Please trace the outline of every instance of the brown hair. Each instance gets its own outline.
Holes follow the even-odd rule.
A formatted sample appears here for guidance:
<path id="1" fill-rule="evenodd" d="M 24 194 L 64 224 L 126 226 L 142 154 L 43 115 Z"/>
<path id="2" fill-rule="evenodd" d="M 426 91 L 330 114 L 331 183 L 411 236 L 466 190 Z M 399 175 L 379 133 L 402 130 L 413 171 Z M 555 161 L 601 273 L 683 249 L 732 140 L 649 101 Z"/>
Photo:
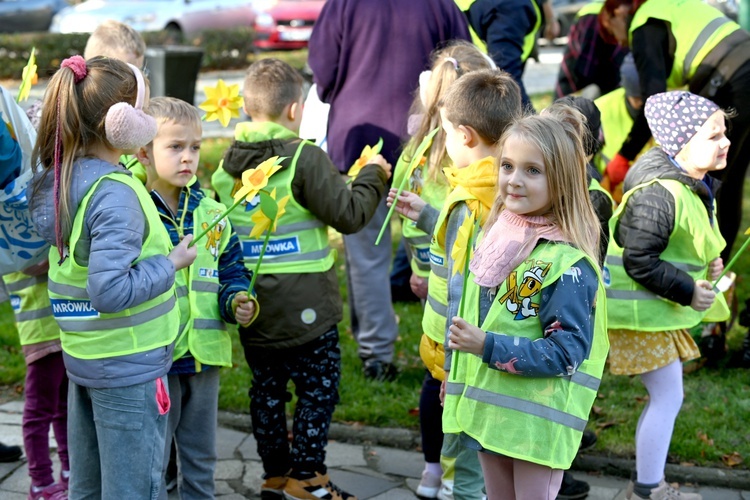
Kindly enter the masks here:
<path id="1" fill-rule="evenodd" d="M 457 40 L 442 48 L 435 50 L 431 56 L 431 73 L 426 92 L 426 102 L 423 103 L 419 93 L 415 98 L 409 114 L 423 114 L 419 128 L 406 145 L 404 159 L 411 162 L 410 154 L 415 151 L 426 135 L 440 125 L 439 104 L 451 85 L 461 76 L 473 71 L 494 68 L 494 63 L 474 45 L 469 42 L 461 40 Z M 447 157 L 445 146 L 445 133 L 441 128 L 433 139 L 428 158 L 428 172 L 427 176 L 430 180 L 446 183 L 442 170 Z"/>
<path id="2" fill-rule="evenodd" d="M 497 142 L 509 124 L 520 115 L 522 109 L 520 87 L 506 71 L 496 69 L 475 71 L 461 77 L 450 87 L 442 104 L 447 119 L 456 127 L 463 125 L 473 128 L 487 145 L 493 145 Z"/>
<path id="3" fill-rule="evenodd" d="M 581 138 L 585 130 L 584 116 L 577 110 L 569 106 L 559 105 L 551 112 L 541 115 L 529 115 L 518 120 L 508 127 L 499 142 L 500 150 L 498 161 L 502 156 L 502 149 L 508 138 L 512 136 L 518 138 L 535 147 L 542 153 L 552 206 L 551 213 L 566 239 L 590 257 L 595 262 L 599 262 L 599 248 L 600 226 L 589 197 L 586 170 L 586 157 Z M 487 229 L 494 223 L 504 206 L 499 190 L 486 224 Z"/>
<path id="4" fill-rule="evenodd" d="M 104 57 L 96 57 L 86 62 L 87 74 L 79 83 L 75 83 L 73 70 L 69 68 L 61 68 L 51 78 L 45 92 L 37 138 L 32 157 L 32 165 L 41 164 L 45 175 L 54 175 L 56 140 L 59 133 L 60 155 L 60 173 L 57 227 L 63 243 L 68 241 L 76 208 L 71 206 L 69 195 L 73 165 L 76 159 L 83 157 L 92 146 L 101 144 L 110 149 L 115 150 L 106 138 L 105 119 L 109 108 L 120 101 L 134 105 L 137 97 L 137 81 L 132 69 L 123 61 Z M 41 186 L 42 182 L 34 185 Z"/>
<path id="5" fill-rule="evenodd" d="M 299 100 L 302 94 L 303 79 L 299 73 L 287 63 L 275 58 L 270 58 L 257 61 L 248 68 L 243 85 L 243 96 L 245 109 L 251 116 L 263 116 L 273 119 L 279 118 L 286 106 Z"/>
<path id="6" fill-rule="evenodd" d="M 105 21 L 95 29 L 88 39 L 84 51 L 84 58 L 88 59 L 97 56 L 103 56 L 114 57 L 119 51 L 129 52 L 133 54 L 138 58 L 143 57 L 146 49 L 146 45 L 141 35 L 133 28 L 123 23 L 111 19 Z"/>
<path id="7" fill-rule="evenodd" d="M 200 114 L 194 106 L 180 99 L 172 97 L 155 97 L 149 101 L 148 108 L 148 114 L 155 118 L 159 125 L 171 121 L 183 125 L 192 126 L 201 131 L 202 125 Z"/>

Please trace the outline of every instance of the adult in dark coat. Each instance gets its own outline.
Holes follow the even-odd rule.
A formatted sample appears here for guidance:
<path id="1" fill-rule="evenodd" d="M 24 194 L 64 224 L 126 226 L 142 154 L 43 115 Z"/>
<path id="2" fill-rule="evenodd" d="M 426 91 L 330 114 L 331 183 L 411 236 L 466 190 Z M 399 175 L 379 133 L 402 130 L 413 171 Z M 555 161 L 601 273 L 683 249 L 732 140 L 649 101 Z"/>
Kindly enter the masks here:
<path id="1" fill-rule="evenodd" d="M 373 145 L 382 137 L 384 144 L 381 154 L 392 164 L 396 164 L 402 143 L 407 139 L 407 114 L 418 86 L 419 73 L 427 68 L 430 54 L 440 43 L 456 38 L 469 40 L 468 26 L 465 19 L 452 0 L 328 0 L 322 10 L 310 39 L 308 60 L 321 100 L 331 105 L 328 123 L 328 152 L 333 162 L 342 173 L 346 173 L 366 145 Z M 390 231 L 386 232 L 378 247 L 374 243 L 387 211 L 384 200 L 367 227 L 359 233 L 345 237 L 352 332 L 358 342 L 365 375 L 374 379 L 389 379 L 395 377 L 396 371 L 392 363 L 394 343 L 398 333 L 390 295 L 389 270 L 391 259 Z"/>

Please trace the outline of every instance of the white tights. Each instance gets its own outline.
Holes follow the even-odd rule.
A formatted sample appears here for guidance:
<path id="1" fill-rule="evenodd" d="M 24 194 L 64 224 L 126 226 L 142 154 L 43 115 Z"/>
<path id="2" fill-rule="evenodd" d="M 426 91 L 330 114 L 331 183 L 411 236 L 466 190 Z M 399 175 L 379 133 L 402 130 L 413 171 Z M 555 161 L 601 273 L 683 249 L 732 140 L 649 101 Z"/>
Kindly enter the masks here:
<path id="1" fill-rule="evenodd" d="M 654 484 L 659 482 L 663 479 L 667 455 L 676 418 L 682 405 L 683 397 L 682 363 L 677 359 L 671 364 L 647 373 L 642 374 L 641 378 L 649 394 L 649 400 L 640 417 L 636 431 L 636 458 L 637 482 L 644 484 Z"/>

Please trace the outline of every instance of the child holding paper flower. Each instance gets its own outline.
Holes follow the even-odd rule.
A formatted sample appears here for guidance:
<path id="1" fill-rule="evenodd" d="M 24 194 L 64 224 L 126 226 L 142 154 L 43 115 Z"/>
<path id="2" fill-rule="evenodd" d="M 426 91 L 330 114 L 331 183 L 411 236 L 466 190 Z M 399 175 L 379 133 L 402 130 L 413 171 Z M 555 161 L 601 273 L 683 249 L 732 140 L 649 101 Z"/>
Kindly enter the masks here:
<path id="1" fill-rule="evenodd" d="M 640 157 L 627 174 L 624 185 L 625 196 L 610 222 L 611 239 L 606 259 L 605 277 L 609 276 L 608 305 L 609 336 L 611 342 L 610 369 L 613 374 L 640 375 L 649 395 L 649 401 L 640 418 L 636 433 L 636 474 L 632 498 L 670 498 L 699 499 L 700 495 L 676 491 L 663 477 L 672 431 L 683 400 L 682 362 L 699 357 L 699 349 L 687 330 L 702 321 L 723 321 L 730 315 L 723 294 L 716 295 L 711 282 L 721 274 L 723 264 L 719 255 L 726 245 L 716 221 L 715 194 L 718 183 L 707 173 L 725 168 L 730 141 L 726 136 L 726 115 L 714 102 L 683 90 L 652 95 L 645 103 L 645 115 L 651 132 L 659 145 Z"/>
<path id="2" fill-rule="evenodd" d="M 261 495 L 265 498 L 284 495 L 289 499 L 356 498 L 330 483 L 325 464 L 325 449 L 331 417 L 338 400 L 340 361 L 338 323 L 342 318 L 342 304 L 334 266 L 335 252 L 328 243 L 328 225 L 343 233 L 356 232 L 365 226 L 374 213 L 384 192 L 391 166 L 378 154 L 360 172 L 349 187 L 323 151 L 298 137 L 302 108 L 302 78 L 292 67 L 277 59 L 263 59 L 251 65 L 244 80 L 244 109 L 253 121 L 238 124 L 235 131 L 235 141 L 226 153 L 222 164 L 212 178 L 214 189 L 225 204 L 232 204 L 235 192 L 242 188 L 242 173 L 273 156 L 286 157 L 263 189 L 270 193 L 275 191 L 279 206 L 289 197 L 271 235 L 255 286 L 261 313 L 252 325 L 239 330 L 247 361 L 253 373 L 250 407 L 253 430 L 265 472 Z M 243 209 L 235 210 L 228 215 L 241 238 L 246 265 L 254 269 L 266 236 L 252 232 L 259 202 L 255 198 Z M 298 399 L 294 418 L 293 443 L 288 447 L 285 403 L 291 399 L 286 387 L 290 378 L 294 382 Z"/>
<path id="3" fill-rule="evenodd" d="M 472 231 L 459 233 L 459 228 L 466 223 L 471 227 L 486 220 L 496 194 L 497 172 L 494 157 L 496 153 L 495 144 L 506 127 L 521 111 L 521 91 L 510 75 L 502 71 L 485 69 L 471 72 L 458 78 L 449 88 L 439 111 L 444 135 L 445 149 L 454 166 L 443 168 L 451 189 L 440 211 L 412 192 L 402 192 L 395 209 L 404 216 L 417 221 L 417 227 L 432 236 L 429 250 L 431 270 L 428 281 L 428 292 L 422 324 L 425 335 L 419 350 L 424 356 L 426 342 L 445 344 L 449 319 L 457 314 L 463 286 L 463 270 L 455 267 L 453 249 L 457 245 L 463 249 L 458 254 L 467 252 Z M 464 495 L 478 497 L 481 489 L 481 480 L 474 453 L 462 451 L 454 436 L 446 435 L 442 455 L 458 456 L 454 487 L 461 489 Z M 449 376 L 451 365 L 451 352 L 445 348 L 443 385 Z M 388 198 L 389 203 L 393 202 L 396 190 L 392 189 Z M 428 483 L 423 472 L 423 482 Z"/>
<path id="4" fill-rule="evenodd" d="M 500 139 L 498 194 L 471 263 L 465 298 L 461 306 L 465 314 L 451 318 L 449 346 L 461 352 L 447 385 L 443 421 L 445 431 L 460 432 L 463 444 L 479 451 L 488 499 L 523 498 L 555 500 L 564 474 L 576 454 L 603 371 L 607 350 L 605 307 L 596 310 L 595 303 L 604 306 L 604 288 L 598 273 L 598 224 L 586 187 L 582 116 L 571 108 L 564 118 L 560 110 L 553 115 L 528 116 L 512 124 Z"/>
<path id="5" fill-rule="evenodd" d="M 256 301 L 247 295 L 251 275 L 243 263 L 240 243 L 230 223 L 224 219 L 196 244 L 198 254 L 194 263 L 177 274 L 178 299 L 180 313 L 180 331 L 175 344 L 172 366 L 168 374 L 169 391 L 172 404 L 168 420 L 164 465 L 166 471 L 172 439 L 176 442 L 182 476 L 179 493 L 187 498 L 214 497 L 214 471 L 217 458 L 215 436 L 217 417 L 220 367 L 232 367 L 232 345 L 225 323 L 249 324 L 257 314 Z M 191 182 L 198 168 L 202 131 L 201 120 L 193 105 L 172 97 L 158 97 L 150 100 L 149 113 L 157 120 L 158 130 L 153 142 L 139 149 L 136 156 L 147 172 L 147 188 L 173 244 L 177 244 L 186 234 L 197 234 L 226 209 L 223 205 L 207 197 Z M 166 483 L 162 483 L 162 497 L 167 498 Z"/>

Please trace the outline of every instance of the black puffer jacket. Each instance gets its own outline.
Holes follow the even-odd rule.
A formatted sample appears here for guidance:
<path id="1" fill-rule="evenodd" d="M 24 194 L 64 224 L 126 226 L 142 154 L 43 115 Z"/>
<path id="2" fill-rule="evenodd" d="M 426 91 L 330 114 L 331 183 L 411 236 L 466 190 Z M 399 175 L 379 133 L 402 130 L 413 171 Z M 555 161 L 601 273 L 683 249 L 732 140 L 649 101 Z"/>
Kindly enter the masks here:
<path id="1" fill-rule="evenodd" d="M 623 262 L 626 273 L 634 280 L 649 290 L 661 296 L 684 306 L 691 304 L 694 288 L 694 280 L 685 272 L 660 259 L 661 254 L 666 248 L 675 223 L 675 202 L 671 193 L 659 184 L 653 184 L 639 190 L 631 195 L 614 231 L 614 240 L 624 249 Z M 624 181 L 624 192 L 628 191 L 655 178 L 677 180 L 686 185 L 699 196 L 707 210 L 695 216 L 708 217 L 713 223 L 712 212 L 713 196 L 705 182 L 690 177 L 673 164 L 665 153 L 659 148 L 655 147 L 642 156 L 629 171 Z M 719 183 L 713 179 L 713 192 L 717 189 Z"/>
<path id="2" fill-rule="evenodd" d="M 613 203 L 611 198 L 606 194 L 598 190 L 589 190 L 589 196 L 599 222 L 601 231 L 600 235 L 599 248 L 600 252 L 599 259 L 599 265 L 602 266 L 605 258 L 609 240 L 609 221 L 613 213 Z M 589 185 L 592 178 L 600 182 L 602 181 L 602 176 L 592 164 L 588 162 L 587 167 L 587 180 Z"/>

